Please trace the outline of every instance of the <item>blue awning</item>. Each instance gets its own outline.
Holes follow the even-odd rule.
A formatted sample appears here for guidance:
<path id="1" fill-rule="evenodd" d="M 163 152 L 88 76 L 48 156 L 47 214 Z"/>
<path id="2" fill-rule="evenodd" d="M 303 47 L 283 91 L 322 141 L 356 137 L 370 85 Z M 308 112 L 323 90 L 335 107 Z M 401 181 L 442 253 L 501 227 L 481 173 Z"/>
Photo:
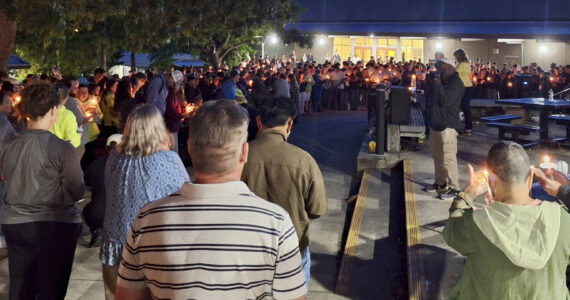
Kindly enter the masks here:
<path id="1" fill-rule="evenodd" d="M 25 60 L 15 55 L 11 54 L 10 55 L 8 65 L 8 69 L 27 69 L 31 67 L 29 63 Z"/>
<path id="2" fill-rule="evenodd" d="M 368 35 L 372 34 L 377 35 L 437 36 L 456 37 L 506 37 L 539 38 L 563 36 L 570 36 L 570 21 L 566 22 L 560 21 L 558 22 L 302 22 L 298 24 L 287 24 L 288 29 L 294 27 L 301 31 L 319 34 Z"/>

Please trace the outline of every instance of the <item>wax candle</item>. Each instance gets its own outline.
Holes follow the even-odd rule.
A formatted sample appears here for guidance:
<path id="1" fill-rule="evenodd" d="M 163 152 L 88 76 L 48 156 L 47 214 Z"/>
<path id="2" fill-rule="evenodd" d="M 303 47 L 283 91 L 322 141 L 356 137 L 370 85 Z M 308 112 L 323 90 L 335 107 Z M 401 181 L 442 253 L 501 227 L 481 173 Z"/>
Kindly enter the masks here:
<path id="1" fill-rule="evenodd" d="M 540 168 L 545 169 L 554 169 L 558 166 L 556 164 L 551 162 L 549 157 L 547 156 L 545 156 L 543 160 L 543 163 L 539 164 Z"/>

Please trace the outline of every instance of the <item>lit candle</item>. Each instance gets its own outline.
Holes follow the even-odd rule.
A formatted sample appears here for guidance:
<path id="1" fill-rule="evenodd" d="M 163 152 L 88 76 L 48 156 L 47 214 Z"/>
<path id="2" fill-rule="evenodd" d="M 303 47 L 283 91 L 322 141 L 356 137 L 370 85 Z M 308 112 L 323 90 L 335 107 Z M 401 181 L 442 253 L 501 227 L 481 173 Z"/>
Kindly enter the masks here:
<path id="1" fill-rule="evenodd" d="M 97 100 L 95 99 L 91 99 L 90 102 L 90 104 L 94 106 L 97 105 Z"/>
<path id="2" fill-rule="evenodd" d="M 253 80 L 249 80 L 248 85 L 249 83 L 249 85 L 251 88 L 253 84 Z"/>
<path id="3" fill-rule="evenodd" d="M 491 81 L 491 77 L 487 77 L 487 81 Z"/>
<path id="4" fill-rule="evenodd" d="M 543 158 L 543 163 L 542 163 L 538 166 L 543 169 L 554 169 L 558 166 L 556 164 L 551 162 L 549 157 L 545 155 L 544 160 Z"/>
<path id="5" fill-rule="evenodd" d="M 473 76 L 472 81 L 476 82 L 478 80 L 476 79 L 478 78 L 474 77 Z"/>
<path id="6" fill-rule="evenodd" d="M 369 78 L 366 78 L 365 81 L 368 82 L 369 82 Z"/>
<path id="7" fill-rule="evenodd" d="M 14 100 L 16 104 L 20 102 L 21 100 L 21 96 L 16 96 L 14 99 Z"/>
<path id="8" fill-rule="evenodd" d="M 88 111 L 88 112 L 85 113 L 85 115 L 87 118 L 91 118 L 92 117 L 92 113 Z"/>
<path id="9" fill-rule="evenodd" d="M 508 82 L 507 85 L 508 87 L 512 87 L 513 83 L 512 85 L 512 82 Z"/>
<path id="10" fill-rule="evenodd" d="M 410 92 L 413 91 L 413 87 L 408 87 L 408 89 Z"/>
<path id="11" fill-rule="evenodd" d="M 185 109 L 187 113 L 189 113 L 193 112 L 195 108 L 194 104 L 188 104 Z"/>
<path id="12" fill-rule="evenodd" d="M 551 77 L 549 79 L 550 81 L 554 81 L 552 80 L 555 78 Z"/>
<path id="13" fill-rule="evenodd" d="M 326 79 L 330 79 L 330 76 L 328 75 L 327 74 Z"/>

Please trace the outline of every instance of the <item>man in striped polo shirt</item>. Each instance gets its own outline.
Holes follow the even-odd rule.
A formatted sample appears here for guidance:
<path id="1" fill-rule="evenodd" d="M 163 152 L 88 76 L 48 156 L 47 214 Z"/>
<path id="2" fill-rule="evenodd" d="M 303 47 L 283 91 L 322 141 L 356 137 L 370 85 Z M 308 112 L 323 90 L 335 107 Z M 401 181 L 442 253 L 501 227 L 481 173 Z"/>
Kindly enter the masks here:
<path id="1" fill-rule="evenodd" d="M 296 233 L 290 218 L 285 210 L 254 195 L 240 179 L 243 168 L 248 156 L 247 131 L 248 121 L 247 112 L 234 103 L 222 100 L 205 104 L 191 120 L 188 145 L 195 171 L 195 184 L 185 184 L 177 195 L 156 201 L 144 207 L 135 219 L 123 252 L 123 257 L 119 271 L 116 299 L 214 299 L 305 299 L 306 289 Z"/>

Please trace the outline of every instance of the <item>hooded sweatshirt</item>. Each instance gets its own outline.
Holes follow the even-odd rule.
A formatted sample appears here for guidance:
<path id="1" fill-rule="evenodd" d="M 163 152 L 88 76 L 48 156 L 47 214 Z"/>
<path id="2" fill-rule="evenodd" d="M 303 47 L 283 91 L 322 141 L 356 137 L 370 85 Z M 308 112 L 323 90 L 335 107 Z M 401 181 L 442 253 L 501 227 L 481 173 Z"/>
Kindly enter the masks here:
<path id="1" fill-rule="evenodd" d="M 535 201 L 533 205 L 510 205 L 496 202 L 482 209 L 458 208 L 455 200 L 450 210 L 451 216 L 446 225 L 443 234 L 447 243 L 461 254 L 468 257 L 464 267 L 463 275 L 459 282 L 449 295 L 449 299 L 518 299 L 533 300 L 546 299 L 555 300 L 570 299 L 566 283 L 566 271 L 570 255 L 570 215 L 556 203 Z"/>

